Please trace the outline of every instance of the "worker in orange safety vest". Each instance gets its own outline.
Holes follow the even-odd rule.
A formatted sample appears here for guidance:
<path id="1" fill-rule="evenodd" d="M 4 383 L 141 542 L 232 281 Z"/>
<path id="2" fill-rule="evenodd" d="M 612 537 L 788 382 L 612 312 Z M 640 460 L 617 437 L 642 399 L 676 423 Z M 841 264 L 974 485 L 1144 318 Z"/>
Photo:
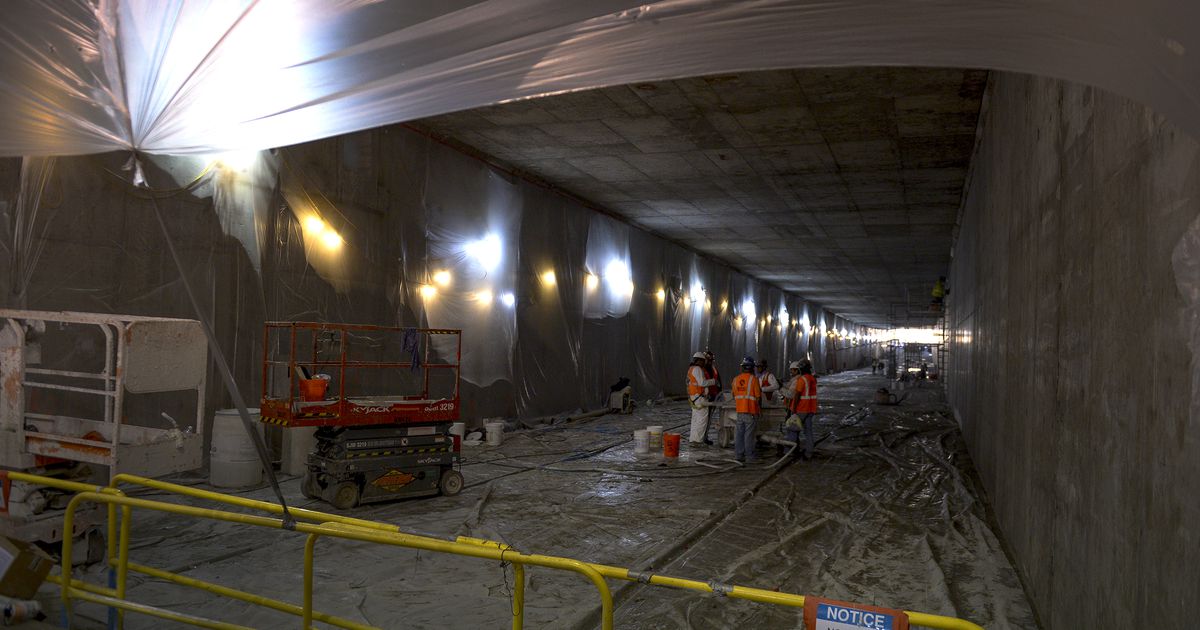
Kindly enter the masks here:
<path id="1" fill-rule="evenodd" d="M 761 412 L 760 400 L 763 395 L 759 379 L 754 375 L 755 365 L 753 357 L 745 357 L 741 365 L 742 372 L 732 382 L 731 389 L 735 402 L 737 417 L 735 432 L 735 459 L 742 463 L 755 463 L 756 432 L 756 424 Z"/>
<path id="2" fill-rule="evenodd" d="M 706 356 L 704 352 L 696 352 L 688 369 L 686 379 L 688 397 L 691 408 L 691 428 L 689 438 L 689 443 L 694 446 L 704 444 L 708 429 L 710 408 L 707 404 L 707 399 L 708 388 L 716 382 L 709 376 L 705 368 Z"/>
<path id="3" fill-rule="evenodd" d="M 780 390 L 780 383 L 770 368 L 767 360 L 761 358 L 757 363 L 755 372 L 760 384 L 763 394 L 764 401 L 770 401 L 774 398 L 774 393 Z"/>
<path id="4" fill-rule="evenodd" d="M 812 365 L 807 359 L 792 363 L 791 369 L 798 375 L 789 383 L 790 400 L 788 406 L 789 413 L 785 423 L 787 440 L 798 443 L 801 428 L 803 428 L 805 439 L 804 459 L 811 459 L 814 451 L 813 423 L 818 407 L 816 378 L 812 373 Z"/>

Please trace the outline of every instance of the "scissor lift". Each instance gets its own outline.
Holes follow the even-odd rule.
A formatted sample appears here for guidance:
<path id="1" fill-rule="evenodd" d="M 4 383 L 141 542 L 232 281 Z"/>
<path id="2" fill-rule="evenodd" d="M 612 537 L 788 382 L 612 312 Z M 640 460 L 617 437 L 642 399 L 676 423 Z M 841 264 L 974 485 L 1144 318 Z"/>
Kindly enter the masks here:
<path id="1" fill-rule="evenodd" d="M 363 503 L 437 494 L 454 495 L 462 491 L 464 480 L 459 470 L 461 438 L 450 433 L 450 426 L 460 415 L 459 390 L 461 350 L 461 330 L 301 322 L 267 322 L 264 333 L 262 422 L 288 427 L 316 427 L 316 446 L 309 455 L 301 489 L 306 497 L 323 500 L 345 510 Z M 325 380 L 328 388 L 319 396 L 312 387 L 315 380 Z"/>

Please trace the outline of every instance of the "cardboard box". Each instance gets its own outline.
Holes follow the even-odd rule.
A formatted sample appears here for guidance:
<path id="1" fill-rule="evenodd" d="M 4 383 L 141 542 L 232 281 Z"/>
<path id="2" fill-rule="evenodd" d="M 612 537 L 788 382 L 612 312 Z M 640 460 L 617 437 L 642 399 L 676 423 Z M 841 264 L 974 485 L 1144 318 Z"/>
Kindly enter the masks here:
<path id="1" fill-rule="evenodd" d="M 23 542 L 0 537 L 0 595 L 23 600 L 32 599 L 45 579 L 54 563 L 51 559 L 34 546 Z"/>

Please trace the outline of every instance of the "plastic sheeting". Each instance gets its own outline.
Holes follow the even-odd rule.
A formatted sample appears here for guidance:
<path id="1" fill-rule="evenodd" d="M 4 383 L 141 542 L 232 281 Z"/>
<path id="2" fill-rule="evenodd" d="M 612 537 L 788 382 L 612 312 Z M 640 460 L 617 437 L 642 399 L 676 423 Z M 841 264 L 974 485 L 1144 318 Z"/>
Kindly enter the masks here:
<path id="1" fill-rule="evenodd" d="M 551 0 L 504 0 L 425 3 L 361 0 L 200 0 L 168 2 L 153 0 L 20 0 L 6 3 L 0 35 L 5 47 L 0 86 L 0 155 L 63 155 L 126 149 L 171 154 L 277 147 L 501 101 L 600 86 L 750 69 L 866 65 L 902 65 L 993 68 L 1045 75 L 1096 85 L 1145 102 L 1200 136 L 1200 65 L 1194 52 L 1200 44 L 1200 5 L 1186 0 L 934 1 L 848 0 L 815 3 L 797 0 L 714 1 L 699 0 L 555 2 Z"/>
<path id="2" fill-rule="evenodd" d="M 744 354 L 767 358 L 781 375 L 788 361 L 807 356 L 820 371 L 859 366 L 868 347 L 828 336 L 830 330 L 862 331 L 830 312 L 703 257 L 498 170 L 408 129 L 392 128 L 214 162 L 187 156 L 149 160 L 145 171 L 191 279 L 248 399 L 256 398 L 260 382 L 263 321 L 299 320 L 463 329 L 463 418 L 471 423 L 492 416 L 542 416 L 604 404 L 611 383 L 629 377 L 638 397 L 683 393 L 683 371 L 693 351 L 711 347 L 723 374 L 730 375 Z M 14 170 L 2 181 L 10 219 L 36 220 L 35 241 L 27 245 L 0 234 L 14 268 L 28 269 L 28 307 L 193 317 L 152 218 L 148 192 L 132 187 L 124 155 L 60 158 L 48 179 L 24 177 Z M 212 374 L 209 408 L 228 407 Z M 41 206 L 23 201 L 41 195 Z"/>
<path id="3" fill-rule="evenodd" d="M 821 379 L 822 413 L 816 425 L 819 442 L 816 461 L 790 464 L 775 476 L 766 464 L 731 470 L 726 449 L 684 450 L 677 463 L 633 452 L 631 431 L 653 423 L 680 429 L 690 422 L 687 405 L 641 406 L 630 416 L 610 416 L 506 433 L 502 447 L 467 447 L 463 469 L 468 486 L 461 495 L 372 505 L 354 510 L 352 515 L 399 524 L 406 531 L 448 538 L 463 534 L 504 541 L 525 552 L 553 554 L 668 574 L 961 616 L 989 629 L 1036 628 L 1029 605 L 995 534 L 961 438 L 936 387 L 914 390 L 902 405 L 846 421 L 885 379 L 854 371 Z M 319 610 L 382 627 L 445 628 L 505 627 L 509 620 L 513 572 L 493 562 L 323 539 L 316 548 L 315 606 Z M 304 537 L 276 530 L 251 529 L 142 511 L 137 513 L 131 552 L 138 563 L 184 571 L 186 575 L 298 602 Z M 611 581 L 617 600 L 617 628 L 800 627 L 800 611 L 679 590 Z M 528 571 L 526 626 L 542 628 L 595 628 L 596 588 L 578 575 L 531 567 Z M 136 600 L 262 628 L 294 626 L 294 618 L 135 575 L 128 593 Z M 80 604 L 76 627 L 102 627 L 103 611 Z M 130 615 L 127 628 L 155 627 L 155 621 Z M 763 447 L 759 453 L 764 462 L 773 461 L 774 447 Z M 299 503 L 298 480 L 285 483 Z M 307 507 L 331 510 L 318 502 Z"/>

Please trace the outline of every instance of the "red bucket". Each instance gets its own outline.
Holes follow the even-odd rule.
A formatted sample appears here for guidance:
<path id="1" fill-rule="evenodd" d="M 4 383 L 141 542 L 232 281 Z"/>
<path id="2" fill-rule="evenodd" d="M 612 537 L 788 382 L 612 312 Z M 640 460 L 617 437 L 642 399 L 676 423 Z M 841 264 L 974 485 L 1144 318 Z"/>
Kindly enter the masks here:
<path id="1" fill-rule="evenodd" d="M 663 456 L 669 458 L 677 458 L 679 455 L 681 439 L 681 434 L 675 433 L 664 433 L 662 437 L 663 443 Z"/>
<path id="2" fill-rule="evenodd" d="M 329 380 L 323 379 L 305 379 L 299 381 L 299 388 L 302 401 L 321 401 L 325 399 L 325 395 L 329 384 Z"/>

